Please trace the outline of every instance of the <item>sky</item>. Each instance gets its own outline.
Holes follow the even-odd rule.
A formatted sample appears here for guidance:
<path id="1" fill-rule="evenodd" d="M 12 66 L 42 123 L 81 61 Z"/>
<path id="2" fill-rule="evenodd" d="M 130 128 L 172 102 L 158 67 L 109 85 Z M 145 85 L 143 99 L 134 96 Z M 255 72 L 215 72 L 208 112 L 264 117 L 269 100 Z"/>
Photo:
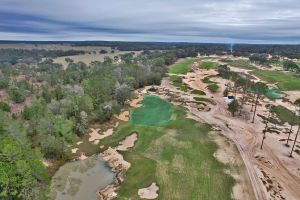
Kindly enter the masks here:
<path id="1" fill-rule="evenodd" d="M 211 0 L 207 1 L 201 0 L 0 0 L 0 40 L 51 40 L 60 41 L 78 40 L 82 41 L 91 40 L 126 41 L 151 41 L 168 42 L 231 43 L 283 43 L 300 44 L 300 0 Z"/>

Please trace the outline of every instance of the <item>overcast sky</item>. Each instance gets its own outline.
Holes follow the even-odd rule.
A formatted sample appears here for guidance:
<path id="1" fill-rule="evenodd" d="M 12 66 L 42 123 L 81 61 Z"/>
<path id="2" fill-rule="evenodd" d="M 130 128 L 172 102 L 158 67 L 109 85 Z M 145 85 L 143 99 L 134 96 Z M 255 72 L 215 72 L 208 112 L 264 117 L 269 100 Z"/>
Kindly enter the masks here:
<path id="1" fill-rule="evenodd" d="M 133 41 L 163 41 L 168 42 L 172 41 L 193 42 L 223 42 L 228 43 L 232 42 L 259 43 L 300 43 L 300 0 L 182 0 L 0 0 L 0 40 L 110 40 Z"/>

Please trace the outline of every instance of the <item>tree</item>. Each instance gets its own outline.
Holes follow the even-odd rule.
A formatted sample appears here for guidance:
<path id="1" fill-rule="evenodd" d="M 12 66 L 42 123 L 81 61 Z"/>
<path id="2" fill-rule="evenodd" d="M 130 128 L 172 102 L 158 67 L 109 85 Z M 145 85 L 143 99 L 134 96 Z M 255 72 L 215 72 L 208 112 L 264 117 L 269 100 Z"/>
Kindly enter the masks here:
<path id="1" fill-rule="evenodd" d="M 122 104 L 123 106 L 126 101 L 127 100 L 131 98 L 131 89 L 128 85 L 124 84 L 121 85 L 117 84 L 116 83 L 115 96 L 115 97 L 118 103 Z"/>
<path id="2" fill-rule="evenodd" d="M 10 112 L 10 108 L 9 104 L 8 104 L 5 102 L 0 102 L 0 110 L 4 111 L 5 112 Z"/>
<path id="3" fill-rule="evenodd" d="M 289 146 L 289 143 L 288 145 L 290 138 L 290 136 L 293 131 L 292 129 L 293 129 L 294 122 L 297 116 L 297 107 L 300 107 L 300 99 L 298 99 L 294 102 L 295 106 L 295 109 L 292 121 L 293 122 L 289 125 L 291 125 L 288 136 L 286 146 Z"/>
<path id="4" fill-rule="evenodd" d="M 266 84 L 261 82 L 258 82 L 254 84 L 252 89 L 256 96 L 255 99 L 254 112 L 252 120 L 252 123 L 254 123 L 254 121 L 256 113 L 258 102 L 258 101 L 261 96 L 262 95 L 266 93 L 268 88 Z"/>
<path id="5" fill-rule="evenodd" d="M 236 111 L 237 113 L 239 106 L 239 104 L 237 100 L 234 100 L 228 105 L 228 109 L 232 114 L 233 117 L 235 114 Z"/>
<path id="6" fill-rule="evenodd" d="M 292 154 L 294 150 L 295 145 L 297 141 L 298 135 L 300 131 L 300 125 L 299 123 L 298 128 L 294 141 L 290 154 L 290 157 L 292 157 Z"/>
<path id="7" fill-rule="evenodd" d="M 85 111 L 81 111 L 80 114 L 79 118 L 77 119 L 76 126 L 76 130 L 77 134 L 81 136 L 85 133 L 88 128 L 88 116 L 86 112 Z"/>

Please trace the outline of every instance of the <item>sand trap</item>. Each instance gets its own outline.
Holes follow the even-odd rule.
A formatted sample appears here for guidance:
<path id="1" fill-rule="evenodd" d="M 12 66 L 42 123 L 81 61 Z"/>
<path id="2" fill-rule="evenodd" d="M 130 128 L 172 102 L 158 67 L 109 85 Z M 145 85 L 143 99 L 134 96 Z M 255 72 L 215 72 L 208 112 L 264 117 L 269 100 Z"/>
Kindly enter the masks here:
<path id="1" fill-rule="evenodd" d="M 126 137 L 124 140 L 119 143 L 120 144 L 117 148 L 117 150 L 122 151 L 127 151 L 134 146 L 134 144 L 137 139 L 137 133 L 135 133 L 131 134 L 132 135 Z"/>
<path id="2" fill-rule="evenodd" d="M 79 145 L 83 143 L 83 142 L 84 141 L 80 141 L 75 144 Z"/>
<path id="3" fill-rule="evenodd" d="M 159 189 L 157 185 L 155 184 L 157 183 L 152 183 L 149 187 L 140 189 L 138 190 L 138 194 L 140 198 L 145 199 L 156 199 L 158 196 L 157 192 Z"/>
<path id="4" fill-rule="evenodd" d="M 91 133 L 90 131 L 89 135 L 90 135 L 89 141 L 92 142 L 93 141 L 101 138 L 101 136 L 98 132 L 101 130 L 99 129 L 90 128 Z"/>
<path id="5" fill-rule="evenodd" d="M 143 105 L 139 103 L 143 100 L 144 96 L 143 95 L 139 95 L 138 98 L 131 100 L 129 104 L 130 104 L 131 107 L 137 108 L 142 106 Z"/>
<path id="6" fill-rule="evenodd" d="M 90 136 L 89 141 L 92 142 L 98 140 L 100 140 L 113 134 L 113 130 L 112 128 L 107 130 L 108 131 L 103 132 L 103 134 L 100 134 L 98 133 L 100 129 L 95 129 L 91 128 L 91 133 L 89 134 Z"/>
<path id="7" fill-rule="evenodd" d="M 79 149 L 77 148 L 75 148 L 71 150 L 74 155 Z"/>
<path id="8" fill-rule="evenodd" d="M 130 163 L 124 160 L 123 156 L 119 153 L 118 153 L 116 149 L 109 147 L 107 150 L 100 154 L 101 158 L 105 161 L 109 163 L 110 167 L 114 168 L 113 169 L 118 171 L 120 168 L 122 172 L 124 170 L 127 171 L 129 169 L 130 165 Z"/>
<path id="9" fill-rule="evenodd" d="M 43 165 L 47 167 L 49 167 L 53 165 L 53 163 L 49 160 L 42 160 Z"/>
<path id="10" fill-rule="evenodd" d="M 81 153 L 81 156 L 79 158 L 80 160 L 84 160 L 88 158 L 84 153 Z"/>
<path id="11" fill-rule="evenodd" d="M 126 121 L 124 122 L 129 121 L 129 111 L 125 111 L 120 114 L 121 115 L 116 116 L 116 118 L 122 121 Z"/>

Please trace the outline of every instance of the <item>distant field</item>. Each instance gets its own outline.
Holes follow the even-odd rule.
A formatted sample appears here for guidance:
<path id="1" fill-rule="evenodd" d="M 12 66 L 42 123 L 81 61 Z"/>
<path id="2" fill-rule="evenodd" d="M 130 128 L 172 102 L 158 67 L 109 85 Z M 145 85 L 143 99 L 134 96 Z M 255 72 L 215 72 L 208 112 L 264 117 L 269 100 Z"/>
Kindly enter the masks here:
<path id="1" fill-rule="evenodd" d="M 65 58 L 69 58 L 73 60 L 75 61 L 73 62 L 78 62 L 80 61 L 86 63 L 84 64 L 89 64 L 94 61 L 99 61 L 103 62 L 105 57 L 107 56 L 113 59 L 115 57 L 113 56 L 118 56 L 124 54 L 132 52 L 130 51 L 116 51 L 113 53 L 100 54 L 98 51 L 95 55 L 94 53 L 88 54 L 89 53 L 79 55 L 71 56 L 59 57 L 55 59 L 54 58 L 54 62 L 59 63 L 66 67 L 68 64 L 65 60 Z M 136 52 L 134 53 L 138 53 L 140 52 Z"/>
<path id="2" fill-rule="evenodd" d="M 277 83 L 278 81 L 278 85 L 279 89 L 285 91 L 300 90 L 300 78 L 297 77 L 290 73 L 279 72 L 275 71 L 261 70 L 259 70 L 258 69 L 251 72 L 252 73 L 257 76 L 263 80 L 268 82 L 271 83 Z"/>
<path id="3" fill-rule="evenodd" d="M 152 182 L 156 182 L 159 186 L 159 199 L 197 199 L 206 200 L 217 199 L 228 200 L 232 199 L 232 188 L 235 183 L 234 179 L 224 171 L 238 170 L 238 168 L 232 168 L 223 164 L 216 160 L 214 154 L 218 148 L 209 134 L 211 127 L 206 124 L 199 123 L 193 120 L 185 118 L 186 113 L 183 108 L 173 107 L 171 120 L 162 126 L 157 126 L 137 125 L 130 123 L 125 123 L 119 127 L 117 131 L 111 136 L 101 141 L 101 145 L 110 146 L 116 146 L 120 141 L 133 132 L 138 132 L 138 139 L 133 149 L 123 154 L 126 160 L 131 163 L 131 166 L 125 175 L 125 180 L 121 185 L 116 199 L 139 199 L 137 192 L 139 188 L 148 187 Z M 169 110 L 165 109 L 158 110 L 153 106 L 148 108 L 147 113 L 139 116 L 141 121 L 147 121 L 149 116 L 146 114 L 154 112 L 158 115 L 156 116 L 168 114 Z M 157 101 L 156 97 L 148 96 L 149 100 Z M 143 110 L 146 109 L 142 107 L 135 110 Z"/>
<path id="4" fill-rule="evenodd" d="M 171 73 L 178 74 L 185 74 L 191 70 L 191 65 L 194 63 L 195 59 L 196 58 L 188 58 L 190 59 L 186 59 L 177 63 L 169 68 L 169 72 Z"/>

